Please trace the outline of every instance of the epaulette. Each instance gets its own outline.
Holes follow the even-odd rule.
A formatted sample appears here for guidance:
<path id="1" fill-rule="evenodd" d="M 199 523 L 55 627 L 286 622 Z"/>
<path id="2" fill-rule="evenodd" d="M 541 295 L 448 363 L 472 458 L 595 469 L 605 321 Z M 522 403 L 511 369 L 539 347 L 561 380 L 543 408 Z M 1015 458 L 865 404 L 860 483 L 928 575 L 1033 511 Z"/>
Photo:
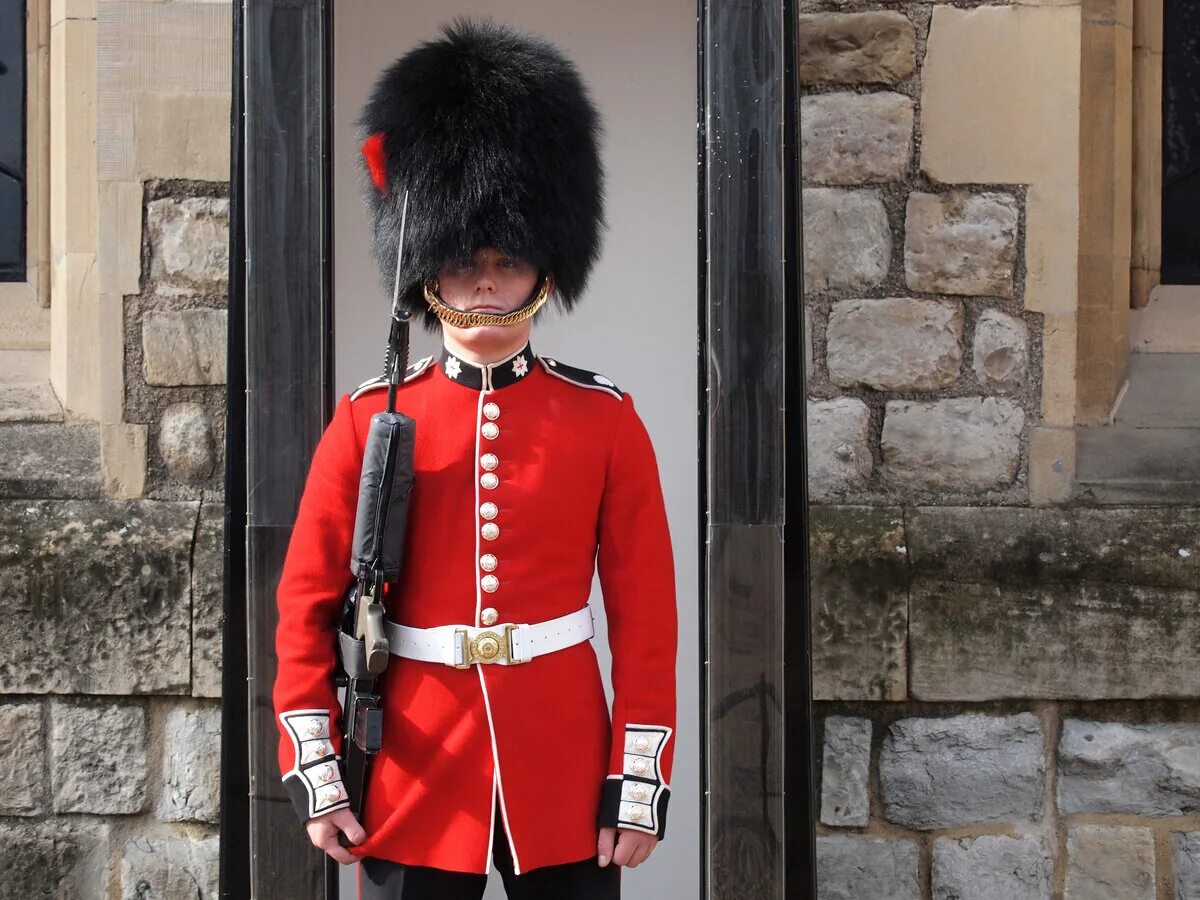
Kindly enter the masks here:
<path id="1" fill-rule="evenodd" d="M 375 389 L 385 388 L 389 385 L 385 375 L 380 375 L 362 383 L 350 394 L 350 399 L 354 400 L 365 393 Z M 429 369 L 434 360 L 434 356 L 430 355 L 419 360 L 409 365 L 403 383 L 411 381 L 419 376 Z"/>
<path id="2" fill-rule="evenodd" d="M 623 398 L 623 392 L 606 376 L 568 365 L 547 357 L 540 357 L 543 368 L 550 374 L 583 388 L 602 391 L 614 396 L 619 400 Z"/>

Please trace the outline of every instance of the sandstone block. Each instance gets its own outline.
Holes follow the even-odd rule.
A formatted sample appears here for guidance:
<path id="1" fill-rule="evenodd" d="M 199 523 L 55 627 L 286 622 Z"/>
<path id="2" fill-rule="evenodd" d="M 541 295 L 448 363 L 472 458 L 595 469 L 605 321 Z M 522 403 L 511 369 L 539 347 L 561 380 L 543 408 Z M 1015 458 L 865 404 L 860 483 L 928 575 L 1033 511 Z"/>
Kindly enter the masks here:
<path id="1" fill-rule="evenodd" d="M 869 443 L 869 409 L 860 399 L 844 397 L 830 400 L 809 400 L 806 407 L 808 452 L 808 475 L 810 498 L 817 501 L 837 496 L 847 491 L 864 488 L 874 466 Z"/>
<path id="2" fill-rule="evenodd" d="M 908 287 L 916 292 L 1013 297 L 1013 268 L 1017 251 L 1018 206 L 1013 196 L 992 192 L 974 194 L 963 189 L 939 194 L 916 192 L 909 195 L 906 213 L 905 273 Z"/>
<path id="3" fill-rule="evenodd" d="M 962 493 L 1004 489 L 1014 481 L 1020 462 L 1020 441 L 1025 419 L 1023 410 L 1008 399 L 963 397 L 926 402 L 897 401 L 887 402 L 881 440 L 884 479 L 893 487 Z"/>
<path id="4" fill-rule="evenodd" d="M 1174 900 L 1190 900 L 1200 896 L 1200 830 L 1186 833 L 1176 833 L 1172 835 L 1172 852 L 1175 877 L 1175 889 Z"/>
<path id="5" fill-rule="evenodd" d="M 220 804 L 220 765 L 221 733 L 220 708 L 215 706 L 195 709 L 175 708 L 167 714 L 165 725 L 166 738 L 163 759 L 163 787 L 156 811 L 157 818 L 166 821 L 186 821 L 218 823 Z"/>
<path id="6" fill-rule="evenodd" d="M 827 364 L 831 381 L 842 387 L 866 386 L 881 391 L 928 391 L 951 386 L 959 375 L 962 355 L 963 313 L 961 303 L 896 298 L 852 299 L 835 303 L 831 311 L 827 331 Z"/>
<path id="7" fill-rule="evenodd" d="M 898 181 L 905 177 L 910 162 L 914 113 L 912 100 L 902 94 L 891 92 L 860 94 L 851 91 L 801 97 L 802 172 L 806 182 L 829 185 L 846 185 Z"/>
<path id="8" fill-rule="evenodd" d="M 1028 329 L 1023 321 L 994 310 L 986 310 L 977 322 L 973 348 L 973 370 L 980 383 L 986 388 L 1005 393 L 1017 390 L 1025 380 L 1027 368 Z"/>
<path id="9" fill-rule="evenodd" d="M 203 405 L 193 402 L 171 404 L 163 413 L 160 422 L 158 437 L 158 449 L 172 477 L 181 482 L 193 484 L 207 480 L 212 474 L 216 461 L 212 424 L 208 411 Z"/>
<path id="10" fill-rule="evenodd" d="M 146 725 L 144 712 L 140 706 L 109 704 L 98 705 L 56 700 L 51 704 L 51 768 L 55 811 L 62 813 L 129 814 L 141 812 L 146 801 Z"/>
<path id="11" fill-rule="evenodd" d="M 1042 735 L 1037 718 L 1030 712 L 1010 716 L 962 715 L 946 718 L 917 718 L 894 721 L 884 739 L 879 766 L 885 813 L 889 821 L 919 830 L 969 825 L 1033 821 L 1040 813 L 1044 776 Z"/>
<path id="12" fill-rule="evenodd" d="M 919 900 L 918 864 L 919 852 L 915 842 L 907 839 L 880 838 L 854 835 L 817 836 L 817 876 L 819 900 L 864 900 L 870 898 L 893 900 Z"/>
<path id="13" fill-rule="evenodd" d="M 105 824 L 94 821 L 20 821 L 0 822 L 0 897 L 16 900 L 70 900 L 104 896 L 98 887 L 106 881 L 106 858 L 109 828 Z"/>
<path id="14" fill-rule="evenodd" d="M 803 84 L 830 83 L 856 84 L 869 83 L 894 84 L 908 77 L 916 69 L 916 34 L 912 22 L 900 12 L 877 11 L 862 13 L 824 13 L 797 15 L 797 51 L 800 79 Z"/>
<path id="15" fill-rule="evenodd" d="M 830 716 L 825 719 L 825 737 L 822 768 L 822 793 L 821 820 L 823 824 L 835 827 L 866 826 L 869 818 L 869 806 L 868 789 L 872 724 L 868 719 L 839 716 Z"/>
<path id="16" fill-rule="evenodd" d="M 151 249 L 150 276 L 177 286 L 192 286 L 200 288 L 223 288 L 228 284 L 229 266 L 229 202 L 227 198 L 199 197 L 158 199 L 147 203 L 147 225 L 150 235 Z"/>
<path id="17" fill-rule="evenodd" d="M 1041 840 L 1033 836 L 984 835 L 979 837 L 958 839 L 942 838 L 933 842 L 932 893 L 934 900 L 957 900 L 968 897 L 974 900 L 1051 900 L 1051 854 Z"/>
<path id="18" fill-rule="evenodd" d="M 201 508 L 194 549 L 191 579 L 192 609 L 192 696 L 220 698 L 221 694 L 222 637 L 224 602 L 223 564 L 224 542 L 224 508 L 218 503 L 204 502 Z"/>
<path id="19" fill-rule="evenodd" d="M 159 386 L 225 384 L 227 376 L 227 311 L 222 309 L 196 309 L 192 310 L 148 312 L 142 320 L 143 373 L 147 384 Z"/>
<path id="20" fill-rule="evenodd" d="M 188 836 L 168 837 L 137 837 L 126 842 L 121 867 L 121 900 L 167 900 L 171 898 L 187 898 L 197 900 L 216 900 L 218 894 L 219 860 L 219 836 L 212 835 L 201 838 Z"/>
<path id="21" fill-rule="evenodd" d="M 1068 865 L 1064 900 L 1152 900 L 1156 897 L 1153 835 L 1149 829 L 1092 825 L 1077 825 L 1068 829 L 1067 849 Z"/>
<path id="22" fill-rule="evenodd" d="M 806 294 L 829 290 L 865 290 L 880 284 L 887 276 L 891 253 L 892 233 L 881 197 L 876 190 L 848 190 L 832 188 L 806 188 L 803 192 L 803 225 L 804 279 Z"/>
<path id="23" fill-rule="evenodd" d="M 46 786 L 43 775 L 43 763 L 46 753 L 46 742 L 42 719 L 42 706 L 35 702 L 21 702 L 0 705 L 0 784 L 5 785 L 0 797 L 0 815 L 29 816 L 43 814 L 45 805 Z"/>

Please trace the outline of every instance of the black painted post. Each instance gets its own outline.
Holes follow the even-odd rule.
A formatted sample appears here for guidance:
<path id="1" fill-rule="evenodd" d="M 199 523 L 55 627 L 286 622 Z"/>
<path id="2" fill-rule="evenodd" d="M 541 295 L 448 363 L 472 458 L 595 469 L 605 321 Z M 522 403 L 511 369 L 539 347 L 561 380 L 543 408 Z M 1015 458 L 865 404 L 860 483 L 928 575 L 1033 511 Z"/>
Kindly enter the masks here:
<path id="1" fill-rule="evenodd" d="M 705 548 L 706 773 L 708 790 L 705 829 L 708 897 L 800 900 L 815 896 L 812 866 L 811 732 L 805 491 L 798 122 L 794 76 L 794 12 L 790 0 L 700 0 L 701 105 L 701 267 L 705 401 Z"/>

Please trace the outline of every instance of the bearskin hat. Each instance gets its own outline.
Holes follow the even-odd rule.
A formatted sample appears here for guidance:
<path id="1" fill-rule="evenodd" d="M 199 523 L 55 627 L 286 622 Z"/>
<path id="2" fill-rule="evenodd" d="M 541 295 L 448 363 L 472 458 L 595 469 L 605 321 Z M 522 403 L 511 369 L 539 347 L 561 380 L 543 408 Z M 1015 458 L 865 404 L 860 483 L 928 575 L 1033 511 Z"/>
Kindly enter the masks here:
<path id="1" fill-rule="evenodd" d="M 423 302 L 422 285 L 434 278 L 443 264 L 489 245 L 525 258 L 555 279 L 554 300 L 569 310 L 581 296 L 598 253 L 603 219 L 603 177 L 599 146 L 600 119 L 576 67 L 552 43 L 489 20 L 458 19 L 443 28 L 440 38 L 421 44 L 392 63 L 379 77 L 358 122 L 365 139 L 361 148 L 373 227 L 373 248 L 389 297 L 393 288 L 404 193 L 409 193 L 405 246 L 400 278 L 402 303 L 432 326 L 437 322 Z"/>

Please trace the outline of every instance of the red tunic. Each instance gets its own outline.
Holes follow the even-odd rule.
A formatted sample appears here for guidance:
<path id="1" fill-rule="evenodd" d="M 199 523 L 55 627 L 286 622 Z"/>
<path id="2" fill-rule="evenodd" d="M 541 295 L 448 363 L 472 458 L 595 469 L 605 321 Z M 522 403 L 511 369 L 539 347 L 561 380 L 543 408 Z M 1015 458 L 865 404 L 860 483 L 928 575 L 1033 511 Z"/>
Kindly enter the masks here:
<path id="1" fill-rule="evenodd" d="M 597 567 L 608 624 L 614 697 L 611 720 L 595 652 L 588 640 L 514 666 L 473 664 L 467 670 L 393 655 L 381 683 L 384 706 L 383 748 L 372 765 L 362 823 L 369 837 L 352 853 L 459 872 L 488 873 L 495 807 L 498 802 L 517 873 L 594 856 L 600 823 L 663 835 L 674 748 L 677 627 L 672 551 L 654 451 L 631 398 L 606 378 L 534 355 L 528 346 L 510 359 L 481 369 L 448 354 L 418 363 L 398 393 L 397 408 L 416 419 L 415 473 L 402 580 L 386 601 L 388 619 L 410 626 L 487 625 L 490 609 L 500 623 L 539 623 L 585 607 Z M 363 450 L 371 415 L 386 408 L 386 389 L 366 387 L 342 397 L 313 457 L 278 589 L 278 672 L 273 699 L 280 726 L 280 767 L 302 819 L 346 806 L 336 758 L 340 759 L 332 633 L 351 578 L 349 561 Z"/>

